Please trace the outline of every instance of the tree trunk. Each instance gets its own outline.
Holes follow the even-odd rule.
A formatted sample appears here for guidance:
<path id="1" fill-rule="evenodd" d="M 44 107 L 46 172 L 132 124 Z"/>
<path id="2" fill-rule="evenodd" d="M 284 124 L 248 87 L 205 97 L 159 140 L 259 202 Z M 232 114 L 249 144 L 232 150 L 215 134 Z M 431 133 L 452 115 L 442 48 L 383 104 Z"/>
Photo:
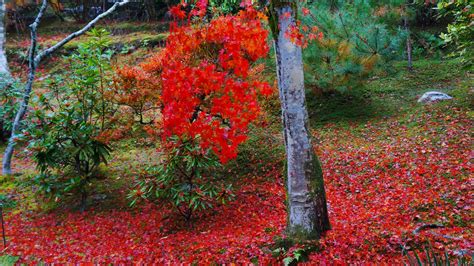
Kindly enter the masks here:
<path id="1" fill-rule="evenodd" d="M 5 2 L 4 0 L 0 0 L 0 78 L 9 78 L 10 76 L 10 71 L 9 71 L 7 59 L 4 46 L 6 39 L 6 32 L 5 21 L 6 13 Z"/>
<path id="2" fill-rule="evenodd" d="M 10 83 L 11 76 L 5 51 L 6 31 L 5 21 L 6 15 L 5 0 L 0 0 L 0 90 L 4 90 Z M 4 130 L 4 117 L 0 117 L 0 142 L 4 142 L 8 134 L 6 134 L 6 130 Z"/>
<path id="3" fill-rule="evenodd" d="M 117 2 L 110 8 L 96 17 L 80 30 L 72 33 L 54 45 L 40 52 L 36 56 L 37 40 L 37 28 L 47 7 L 47 0 L 44 0 L 35 20 L 30 26 L 31 34 L 31 43 L 28 58 L 29 62 L 28 77 L 19 110 L 16 115 L 12 125 L 12 132 L 6 149 L 5 150 L 3 160 L 3 175 L 12 175 L 11 162 L 16 141 L 17 134 L 20 128 L 21 122 L 26 114 L 37 68 L 43 59 L 49 56 L 65 45 L 67 43 L 77 37 L 82 35 L 95 25 L 98 21 L 112 13 L 118 8 L 128 3 L 130 0 L 124 0 Z"/>
<path id="4" fill-rule="evenodd" d="M 27 82 L 25 86 L 25 90 L 23 100 L 21 103 L 19 110 L 16 115 L 12 125 L 12 132 L 6 149 L 5 150 L 3 162 L 3 175 L 12 175 L 11 164 L 11 159 L 13 155 L 14 149 L 16 142 L 17 133 L 20 127 L 21 122 L 25 115 L 27 110 L 29 101 L 31 94 L 32 87 L 35 76 L 36 70 L 36 66 L 30 69 Z"/>
<path id="5" fill-rule="evenodd" d="M 411 71 L 413 70 L 412 55 L 412 45 L 408 20 L 407 16 L 405 14 L 404 21 L 404 26 L 407 33 L 406 48 L 407 56 L 408 70 Z"/>
<path id="6" fill-rule="evenodd" d="M 277 64 L 278 85 L 282 109 L 282 116 L 287 158 L 287 178 L 288 232 L 290 236 L 299 239 L 315 239 L 320 237 L 322 233 L 330 229 L 322 171 L 319 161 L 312 147 L 308 121 L 308 114 L 306 109 L 303 66 L 302 57 L 302 48 L 289 40 L 285 35 L 291 26 L 295 24 L 295 15 L 290 4 L 280 2 L 274 6 L 274 21 L 278 22 L 278 27 L 272 27 L 275 39 L 275 48 Z"/>
<path id="7" fill-rule="evenodd" d="M 155 1 L 153 0 L 145 0 L 144 2 L 144 6 L 146 11 L 147 17 L 147 21 L 153 21 L 157 20 L 157 14 L 155 6 Z"/>
<path id="8" fill-rule="evenodd" d="M 79 22 L 86 22 L 88 20 L 89 16 L 89 12 L 91 4 L 89 0 L 83 0 L 82 3 L 82 8 L 83 6 L 81 17 L 81 21 Z"/>

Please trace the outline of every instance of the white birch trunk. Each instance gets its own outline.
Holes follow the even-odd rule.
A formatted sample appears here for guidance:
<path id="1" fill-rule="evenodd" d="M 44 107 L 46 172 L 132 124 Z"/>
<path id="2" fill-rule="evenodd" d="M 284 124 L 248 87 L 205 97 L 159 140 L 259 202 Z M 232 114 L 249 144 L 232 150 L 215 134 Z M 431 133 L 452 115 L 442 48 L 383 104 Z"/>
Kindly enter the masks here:
<path id="1" fill-rule="evenodd" d="M 6 40 L 6 30 L 5 21 L 6 13 L 5 0 L 0 0 L 0 78 L 8 78 L 10 77 L 10 73 L 9 69 L 4 45 Z"/>
<path id="2" fill-rule="evenodd" d="M 288 233 L 295 237 L 308 239 L 313 238 L 319 238 L 322 232 L 330 229 L 321 167 L 312 146 L 308 123 L 308 114 L 306 109 L 303 66 L 302 57 L 302 48 L 289 40 L 285 34 L 294 23 L 294 12 L 289 4 L 280 3 L 275 8 L 275 14 L 278 18 L 279 31 L 275 41 L 275 46 L 279 92 L 282 108 L 282 115 L 287 158 L 287 175 Z"/>

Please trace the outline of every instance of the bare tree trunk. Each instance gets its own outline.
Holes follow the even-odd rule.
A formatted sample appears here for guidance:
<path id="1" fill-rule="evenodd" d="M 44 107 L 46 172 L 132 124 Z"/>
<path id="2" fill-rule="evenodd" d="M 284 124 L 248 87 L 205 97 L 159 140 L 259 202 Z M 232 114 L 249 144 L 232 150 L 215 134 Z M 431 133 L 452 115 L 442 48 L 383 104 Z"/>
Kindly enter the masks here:
<path id="1" fill-rule="evenodd" d="M 6 30 L 5 21 L 6 13 L 5 2 L 4 0 L 0 0 L 0 78 L 8 78 L 10 77 L 10 73 L 9 69 L 4 45 L 6 40 Z"/>
<path id="2" fill-rule="evenodd" d="M 404 20 L 404 26 L 407 33 L 406 48 L 407 56 L 408 70 L 411 71 L 413 70 L 412 55 L 412 43 L 411 39 L 410 32 L 407 15 L 405 13 Z"/>
<path id="3" fill-rule="evenodd" d="M 101 19 L 112 13 L 119 7 L 127 4 L 130 0 L 124 0 L 120 2 L 116 2 L 112 7 L 98 16 L 81 29 L 69 35 L 54 45 L 42 51 L 36 55 L 37 41 L 37 34 L 36 30 L 47 7 L 47 0 L 43 0 L 42 5 L 34 22 L 30 25 L 31 35 L 31 43 L 28 57 L 29 61 L 28 79 L 26 83 L 22 101 L 19 110 L 16 115 L 12 125 L 12 131 L 3 159 L 3 175 L 12 175 L 11 165 L 11 161 L 16 141 L 17 133 L 27 110 L 37 67 L 43 59 L 52 54 L 73 39 L 85 33 L 97 23 Z"/>
<path id="4" fill-rule="evenodd" d="M 147 15 L 148 15 L 147 19 L 148 21 L 151 20 L 153 21 L 157 19 L 157 14 L 155 6 L 155 1 L 153 0 L 145 0 L 144 2 L 144 6 L 146 10 Z"/>
<path id="5" fill-rule="evenodd" d="M 308 122 L 308 114 L 306 109 L 303 66 L 302 57 L 302 48 L 289 40 L 285 35 L 291 26 L 295 24 L 295 14 L 289 3 L 280 2 L 273 6 L 275 16 L 278 22 L 278 27 L 273 27 L 275 42 L 275 46 L 279 92 L 282 108 L 282 115 L 287 158 L 287 176 L 288 232 L 290 236 L 300 239 L 312 239 L 319 238 L 322 233 L 330 229 L 324 184 L 321 166 L 312 146 Z"/>
<path id="6" fill-rule="evenodd" d="M 91 5 L 91 1 L 87 0 L 82 0 L 82 8 L 83 6 L 81 17 L 81 21 L 79 22 L 86 22 L 88 20 L 89 16 L 89 12 Z"/>
<path id="7" fill-rule="evenodd" d="M 6 27 L 5 23 L 6 13 L 5 0 L 0 0 L 0 90 L 5 90 L 11 83 L 11 74 L 8 66 L 8 62 L 5 51 L 5 47 L 4 45 L 6 41 Z M 4 117 L 0 115 L 0 142 L 4 142 L 7 137 L 6 131 L 4 128 Z"/>

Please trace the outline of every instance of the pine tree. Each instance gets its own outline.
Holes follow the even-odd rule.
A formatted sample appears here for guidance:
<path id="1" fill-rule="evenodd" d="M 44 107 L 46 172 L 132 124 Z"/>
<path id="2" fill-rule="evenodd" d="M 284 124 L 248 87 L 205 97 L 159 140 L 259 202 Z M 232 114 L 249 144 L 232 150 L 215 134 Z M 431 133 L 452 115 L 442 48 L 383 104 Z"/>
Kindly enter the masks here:
<path id="1" fill-rule="evenodd" d="M 305 79 L 309 84 L 321 91 L 332 91 L 336 90 L 343 91 L 356 88 L 365 84 L 370 76 L 389 67 L 392 60 L 400 56 L 400 49 L 404 40 L 402 30 L 391 32 L 385 24 L 379 22 L 379 16 L 383 16 L 388 10 L 387 6 L 380 4 L 372 4 L 366 0 L 355 0 L 351 3 L 344 1 L 327 0 L 314 2 L 309 7 L 311 11 L 310 15 L 303 17 L 303 24 L 313 28 L 315 24 L 324 35 L 321 40 L 310 43 L 304 53 L 305 69 L 309 72 Z"/>

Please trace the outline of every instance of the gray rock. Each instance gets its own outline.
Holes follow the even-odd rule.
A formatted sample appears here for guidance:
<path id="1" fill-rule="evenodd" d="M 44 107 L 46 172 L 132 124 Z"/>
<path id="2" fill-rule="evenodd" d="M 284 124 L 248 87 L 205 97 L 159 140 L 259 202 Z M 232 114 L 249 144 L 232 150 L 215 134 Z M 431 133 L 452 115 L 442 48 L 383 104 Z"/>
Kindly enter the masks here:
<path id="1" fill-rule="evenodd" d="M 419 104 L 420 103 L 431 103 L 445 100 L 449 100 L 453 98 L 452 97 L 444 93 L 435 91 L 430 91 L 425 93 L 418 99 Z"/>

